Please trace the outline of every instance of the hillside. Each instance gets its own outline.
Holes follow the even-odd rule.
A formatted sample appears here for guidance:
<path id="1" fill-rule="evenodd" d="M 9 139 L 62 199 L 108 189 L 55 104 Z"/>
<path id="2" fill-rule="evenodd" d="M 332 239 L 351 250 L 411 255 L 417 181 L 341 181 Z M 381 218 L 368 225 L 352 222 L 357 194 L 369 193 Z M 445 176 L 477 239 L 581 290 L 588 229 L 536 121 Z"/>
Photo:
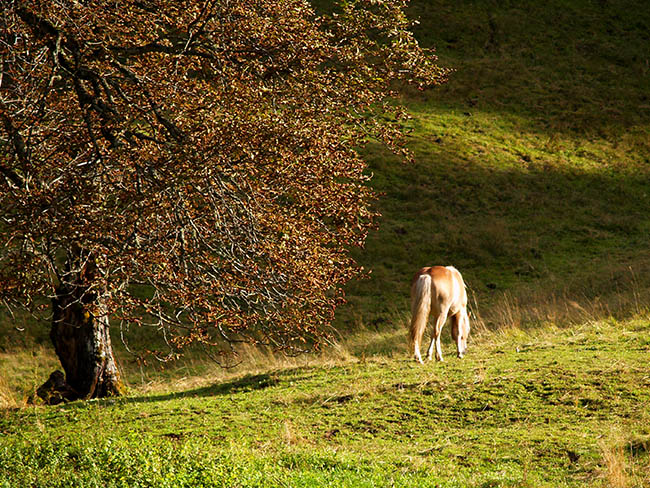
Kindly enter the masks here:
<path id="1" fill-rule="evenodd" d="M 403 328 L 408 320 L 408 283 L 414 271 L 422 265 L 453 264 L 461 270 L 469 287 L 474 329 L 570 324 L 611 316 L 626 317 L 645 311 L 650 304 L 650 256 L 647 243 L 650 232 L 650 51 L 650 11 L 640 2 L 529 2 L 507 3 L 416 0 L 409 7 L 409 15 L 420 22 L 414 29 L 423 46 L 436 46 L 441 64 L 457 70 L 446 85 L 424 93 L 406 93 L 404 99 L 413 114 L 409 144 L 416 162 L 408 165 L 382 148 L 370 144 L 365 150 L 373 185 L 381 195 L 376 205 L 382 216 L 363 249 L 353 251 L 359 263 L 371 272 L 369 279 L 351 283 L 347 288 L 348 304 L 337 311 L 336 327 L 340 338 L 363 335 L 349 343 L 351 354 L 404 354 L 404 342 L 385 339 Z M 35 323 L 31 317 L 13 318 L 0 313 L 0 364 L 8 373 L 0 385 L 19 402 L 57 365 L 49 346 L 48 323 Z M 118 355 L 131 385 L 153 380 L 205 374 L 215 368 L 198 351 L 163 373 L 159 368 L 142 368 L 126 351 L 119 338 L 122 333 L 134 349 L 151 347 L 160 338 L 146 330 L 113 331 Z M 259 365 L 272 364 L 277 360 L 247 350 Z"/>
<path id="2" fill-rule="evenodd" d="M 527 2 L 509 3 L 415 0 L 408 9 L 411 18 L 420 20 L 414 31 L 424 46 L 436 46 L 441 64 L 457 70 L 446 85 L 428 92 L 404 94 L 412 114 L 410 144 L 416 162 L 410 166 L 380 147 L 371 145 L 365 150 L 373 185 L 381 195 L 377 205 L 382 215 L 364 250 L 353 250 L 358 262 L 371 272 L 369 279 L 351 283 L 347 289 L 349 304 L 338 309 L 336 327 L 345 336 L 363 331 L 387 333 L 403 329 L 408 317 L 408 283 L 414 271 L 423 265 L 452 264 L 461 270 L 469 286 L 474 323 L 481 328 L 575 323 L 612 315 L 622 317 L 641 312 L 650 305 L 650 256 L 647 243 L 650 232 L 650 37 L 650 12 L 642 2 Z M 49 350 L 48 323 L 35 324 L 29 316 L 16 321 L 0 313 L 0 354 L 26 354 L 32 364 L 21 361 L 17 367 L 55 363 Z M 118 343 L 120 357 L 131 379 L 142 377 L 141 369 Z M 133 346 L 158 340 L 146 331 L 131 330 L 125 336 Z M 400 343 L 362 350 L 366 354 L 402 351 Z M 11 391 L 29 391 L 11 380 Z"/>
<path id="3" fill-rule="evenodd" d="M 447 85 L 425 92 L 407 92 L 402 96 L 411 113 L 409 144 L 416 162 L 408 165 L 374 143 L 364 149 L 382 216 L 363 249 L 353 250 L 355 257 L 372 274 L 347 286 L 348 304 L 338 310 L 334 331 L 339 343 L 319 355 L 289 359 L 251 348 L 243 351 L 246 362 L 232 370 L 221 370 L 195 350 L 176 363 L 143 365 L 126 351 L 116 327 L 112 338 L 131 393 L 125 398 L 48 407 L 27 405 L 27 399 L 57 365 L 48 337 L 48 323 L 0 314 L 0 487 L 113 486 L 336 486 L 491 487 L 650 486 L 650 320 L 650 183 L 650 10 L 644 2 L 595 0 L 517 2 L 414 0 L 408 9 L 421 44 L 436 47 L 441 64 L 456 69 Z M 453 356 L 448 332 L 443 331 L 445 363 L 417 366 L 406 353 L 409 279 L 421 265 L 452 264 L 461 270 L 469 287 L 473 328 L 468 355 L 461 362 Z M 158 336 L 143 328 L 123 331 L 133 349 L 151 348 Z"/>
<path id="4" fill-rule="evenodd" d="M 421 22 L 415 30 L 423 46 L 435 45 L 441 64 L 457 69 L 447 85 L 430 92 L 405 96 L 413 115 L 410 143 L 417 164 L 405 165 L 380 148 L 370 147 L 367 152 L 375 187 L 384 195 L 377 204 L 383 215 L 379 230 L 370 236 L 366 248 L 357 254 L 360 263 L 373 271 L 370 280 L 349 286 L 350 308 L 340 311 L 339 322 L 377 330 L 398 322 L 408 307 L 408 280 L 420 265 L 453 264 L 462 271 L 476 299 L 475 311 L 490 326 L 580 321 L 586 318 L 634 312 L 639 308 L 638 298 L 649 291 L 650 180 L 650 12 L 642 2 L 466 2 L 414 1 L 409 13 Z"/>

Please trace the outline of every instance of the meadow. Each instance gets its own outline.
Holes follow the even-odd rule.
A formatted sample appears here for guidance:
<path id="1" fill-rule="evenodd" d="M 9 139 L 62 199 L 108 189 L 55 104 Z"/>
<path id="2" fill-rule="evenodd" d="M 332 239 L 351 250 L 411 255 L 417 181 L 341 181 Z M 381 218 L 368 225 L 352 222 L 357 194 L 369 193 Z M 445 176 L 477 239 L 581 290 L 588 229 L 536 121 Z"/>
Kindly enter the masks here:
<path id="1" fill-rule="evenodd" d="M 537 487 L 612 486 L 647 486 L 650 479 L 650 374 L 647 366 L 650 326 L 647 320 L 618 321 L 610 320 L 568 329 L 548 328 L 527 332 L 516 329 L 482 333 L 464 360 L 449 357 L 444 363 L 420 365 L 404 358 L 355 358 L 267 371 L 189 389 L 114 399 L 79 402 L 53 407 L 26 407 L 0 415 L 0 486 L 167 486 L 171 487 L 222 486 L 364 486 L 463 487 L 514 486 Z"/>
<path id="2" fill-rule="evenodd" d="M 372 273 L 347 287 L 348 303 L 337 311 L 333 346 L 316 355 L 288 358 L 253 348 L 241 349 L 246 362 L 231 370 L 221 370 L 197 350 L 172 363 L 141 362 L 127 352 L 116 329 L 112 339 L 129 388 L 128 397 L 47 407 L 29 404 L 29 398 L 58 363 L 49 344 L 47 323 L 0 314 L 0 487 L 44 486 L 550 486 L 650 486 L 650 182 L 650 11 L 642 1 L 516 2 L 417 0 L 408 9 L 421 44 L 435 47 L 441 64 L 456 69 L 446 85 L 426 92 L 404 92 L 403 99 L 411 113 L 409 143 L 416 163 L 408 164 L 374 143 L 364 149 L 382 216 L 363 249 L 352 250 L 357 261 Z M 452 264 L 462 271 L 469 288 L 473 332 L 467 357 L 457 361 L 445 330 L 445 363 L 417 366 L 406 353 L 409 279 L 421 265 Z M 130 330 L 126 335 L 134 349 L 156 340 L 149 330 Z"/>

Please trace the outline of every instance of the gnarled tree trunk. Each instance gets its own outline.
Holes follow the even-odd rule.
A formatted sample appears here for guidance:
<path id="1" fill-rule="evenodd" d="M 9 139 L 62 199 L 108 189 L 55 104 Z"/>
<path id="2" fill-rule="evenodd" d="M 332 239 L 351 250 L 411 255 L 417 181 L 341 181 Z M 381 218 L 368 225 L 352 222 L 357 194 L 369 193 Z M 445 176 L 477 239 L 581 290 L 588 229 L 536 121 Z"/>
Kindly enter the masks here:
<path id="1" fill-rule="evenodd" d="M 95 398 L 120 395 L 123 391 L 123 385 L 120 379 L 120 374 L 113 355 L 110 336 L 108 315 L 102 312 L 104 308 L 95 293 L 87 292 L 83 286 L 64 284 L 58 287 L 55 297 L 52 301 L 53 311 L 53 319 L 50 334 L 57 355 L 65 372 L 65 380 L 63 384 L 52 377 L 39 389 L 38 394 L 48 403 L 53 404 L 67 400 Z M 91 312 L 90 304 L 95 313 Z"/>

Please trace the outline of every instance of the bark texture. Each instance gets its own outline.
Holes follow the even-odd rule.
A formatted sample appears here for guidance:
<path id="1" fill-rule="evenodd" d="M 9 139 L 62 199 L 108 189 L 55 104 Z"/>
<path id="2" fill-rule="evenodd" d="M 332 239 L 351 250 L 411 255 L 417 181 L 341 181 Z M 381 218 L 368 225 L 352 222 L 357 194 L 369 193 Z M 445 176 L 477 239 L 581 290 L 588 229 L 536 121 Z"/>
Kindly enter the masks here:
<path id="1" fill-rule="evenodd" d="M 83 288 L 63 285 L 57 290 L 57 294 L 53 301 L 53 319 L 50 334 L 57 355 L 65 372 L 65 382 L 51 382 L 51 387 L 46 387 L 47 383 L 40 388 L 39 395 L 48 403 L 58 403 L 63 400 L 86 399 L 120 395 L 123 391 L 123 387 L 113 353 L 109 331 L 109 323 L 107 314 L 91 314 L 89 305 L 97 299 L 93 293 L 84 293 Z M 102 310 L 101 304 L 94 303 L 94 310 Z"/>

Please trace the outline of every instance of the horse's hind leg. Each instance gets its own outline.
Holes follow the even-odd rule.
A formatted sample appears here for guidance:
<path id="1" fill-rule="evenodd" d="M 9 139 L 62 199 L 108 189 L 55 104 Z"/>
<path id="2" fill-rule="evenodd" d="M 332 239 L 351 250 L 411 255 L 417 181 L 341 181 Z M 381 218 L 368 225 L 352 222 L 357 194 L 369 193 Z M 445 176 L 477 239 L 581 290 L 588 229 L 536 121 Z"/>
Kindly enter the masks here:
<path id="1" fill-rule="evenodd" d="M 413 341 L 414 352 L 414 356 L 417 361 L 422 364 L 423 362 L 420 351 L 420 346 L 421 334 L 420 337 L 416 336 L 414 342 Z"/>
<path id="2" fill-rule="evenodd" d="M 442 329 L 446 321 L 447 317 L 448 310 L 441 311 L 436 320 L 434 334 L 432 338 L 431 343 L 428 350 L 428 359 L 431 360 L 433 356 L 433 350 L 435 344 L 436 354 L 436 361 L 443 361 L 441 346 L 441 342 L 440 338 Z"/>

